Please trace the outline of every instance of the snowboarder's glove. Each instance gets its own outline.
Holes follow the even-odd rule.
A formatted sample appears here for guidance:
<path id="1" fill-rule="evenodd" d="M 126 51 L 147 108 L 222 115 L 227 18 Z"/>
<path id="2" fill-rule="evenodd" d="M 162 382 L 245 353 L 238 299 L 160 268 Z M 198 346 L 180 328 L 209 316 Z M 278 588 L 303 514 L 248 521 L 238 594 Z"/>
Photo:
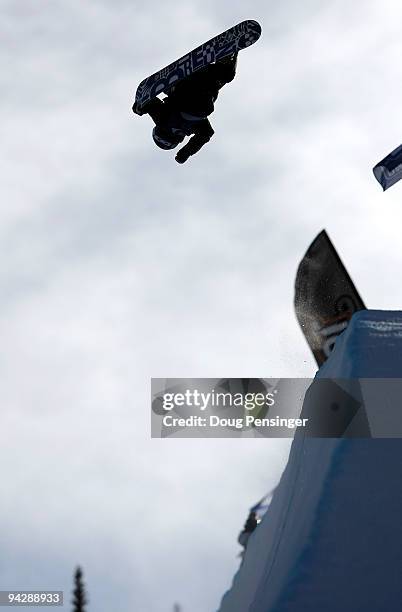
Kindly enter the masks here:
<path id="1" fill-rule="evenodd" d="M 182 150 L 178 151 L 178 152 L 175 157 L 175 159 L 178 163 L 182 164 L 186 162 L 189 156 L 183 148 Z"/>
<path id="2" fill-rule="evenodd" d="M 134 102 L 132 109 L 134 113 L 140 115 L 140 116 L 144 114 L 144 111 L 139 109 L 137 102 Z"/>

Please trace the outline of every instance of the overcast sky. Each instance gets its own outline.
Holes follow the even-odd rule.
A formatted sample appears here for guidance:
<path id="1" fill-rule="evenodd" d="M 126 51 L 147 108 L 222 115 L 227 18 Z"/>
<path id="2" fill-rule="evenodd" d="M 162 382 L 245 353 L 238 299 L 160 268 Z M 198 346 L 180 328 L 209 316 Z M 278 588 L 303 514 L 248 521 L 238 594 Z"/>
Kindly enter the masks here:
<path id="1" fill-rule="evenodd" d="M 314 376 L 315 366 L 293 313 L 293 285 L 298 262 L 317 233 L 325 226 L 368 307 L 398 310 L 402 304 L 401 267 L 402 184 L 398 184 L 384 194 L 372 174 L 372 166 L 402 141 L 401 6 L 399 0 L 302 0 L 240 2 L 180 0 L 146 2 L 107 0 L 3 0 L 1 7 L 1 127 L 0 290 L 2 478 L 0 584 L 1 589 L 64 589 L 68 599 L 74 565 L 83 564 L 92 612 L 170 612 L 177 600 L 186 612 L 213 612 L 238 565 L 236 539 L 250 505 L 277 482 L 289 448 L 288 441 L 150 439 L 150 377 L 281 377 Z M 221 92 L 212 120 L 215 138 L 183 166 L 177 164 L 172 153 L 158 150 L 151 141 L 152 120 L 130 113 L 136 87 L 143 78 L 219 32 L 246 18 L 258 19 L 264 31 L 259 42 L 239 55 L 237 78 Z"/>

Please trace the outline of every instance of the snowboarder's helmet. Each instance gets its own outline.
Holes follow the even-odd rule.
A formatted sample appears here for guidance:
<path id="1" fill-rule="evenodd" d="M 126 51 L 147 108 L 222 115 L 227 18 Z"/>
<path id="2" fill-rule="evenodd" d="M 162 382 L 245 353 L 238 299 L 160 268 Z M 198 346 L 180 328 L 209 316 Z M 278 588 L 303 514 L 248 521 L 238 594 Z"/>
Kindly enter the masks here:
<path id="1" fill-rule="evenodd" d="M 152 133 L 153 139 L 156 145 L 161 148 L 165 150 L 174 149 L 185 137 L 180 133 L 174 133 L 174 131 L 168 128 L 158 127 L 160 126 L 155 126 Z"/>

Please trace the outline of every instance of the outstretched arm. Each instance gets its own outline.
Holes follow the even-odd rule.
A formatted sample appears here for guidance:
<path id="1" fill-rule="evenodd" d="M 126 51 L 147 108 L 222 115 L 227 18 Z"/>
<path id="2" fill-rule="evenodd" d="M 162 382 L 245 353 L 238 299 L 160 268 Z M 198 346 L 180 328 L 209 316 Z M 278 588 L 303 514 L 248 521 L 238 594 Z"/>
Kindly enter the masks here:
<path id="1" fill-rule="evenodd" d="M 143 115 L 148 113 L 153 120 L 155 124 L 157 124 L 162 121 L 165 114 L 166 110 L 165 106 L 162 100 L 157 97 L 153 98 L 144 105 L 141 111 L 141 113 L 137 113 Z M 136 104 L 134 102 L 133 108 L 133 112 L 136 113 Z"/>
<path id="2" fill-rule="evenodd" d="M 208 119 L 203 119 L 205 120 L 200 121 L 197 127 L 197 131 L 192 137 L 186 145 L 179 150 L 175 158 L 178 163 L 184 163 L 192 155 L 196 153 L 210 140 L 214 133 L 214 131 Z"/>

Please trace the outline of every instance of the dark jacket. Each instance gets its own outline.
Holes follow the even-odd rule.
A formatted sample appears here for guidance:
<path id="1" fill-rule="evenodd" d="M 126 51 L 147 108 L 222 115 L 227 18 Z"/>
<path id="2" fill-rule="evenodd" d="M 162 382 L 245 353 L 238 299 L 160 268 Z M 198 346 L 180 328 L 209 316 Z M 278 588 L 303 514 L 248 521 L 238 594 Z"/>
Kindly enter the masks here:
<path id="1" fill-rule="evenodd" d="M 188 136 L 193 135 L 186 145 L 179 150 L 178 155 L 186 159 L 200 150 L 213 136 L 214 131 L 207 117 L 214 111 L 214 103 L 218 96 L 219 90 L 227 83 L 233 80 L 236 72 L 237 54 L 235 54 L 199 70 L 171 87 L 167 93 L 167 97 L 162 100 L 156 98 L 148 104 L 147 112 L 157 125 L 163 126 Z"/>
<path id="2" fill-rule="evenodd" d="M 227 83 L 231 82 L 235 78 L 237 59 L 237 55 L 235 55 L 210 65 L 193 73 L 192 75 L 173 86 L 168 92 L 168 99 L 171 104 L 179 110 L 184 112 L 202 117 L 208 117 L 214 110 L 214 103 L 218 96 L 219 90 Z"/>

